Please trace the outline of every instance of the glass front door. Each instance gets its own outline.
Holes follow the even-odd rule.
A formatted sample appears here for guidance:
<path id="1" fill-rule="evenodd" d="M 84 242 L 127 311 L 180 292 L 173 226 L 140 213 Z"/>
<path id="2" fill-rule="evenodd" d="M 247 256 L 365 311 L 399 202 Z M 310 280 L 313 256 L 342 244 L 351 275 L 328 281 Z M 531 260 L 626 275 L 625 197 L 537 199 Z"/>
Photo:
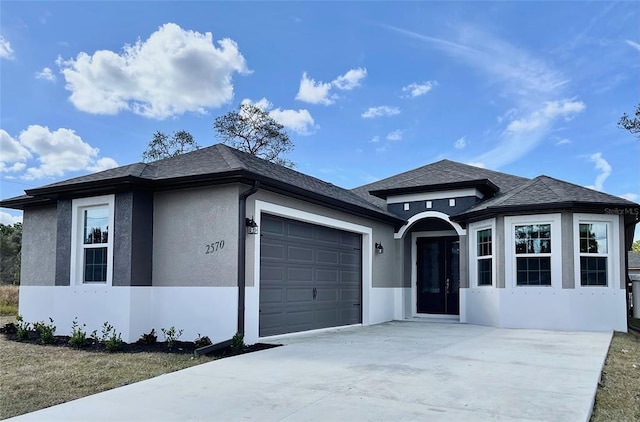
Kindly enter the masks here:
<path id="1" fill-rule="evenodd" d="M 457 235 L 448 237 L 418 238 L 417 243 L 417 290 L 416 305 L 417 313 L 459 315 L 459 243 Z"/>

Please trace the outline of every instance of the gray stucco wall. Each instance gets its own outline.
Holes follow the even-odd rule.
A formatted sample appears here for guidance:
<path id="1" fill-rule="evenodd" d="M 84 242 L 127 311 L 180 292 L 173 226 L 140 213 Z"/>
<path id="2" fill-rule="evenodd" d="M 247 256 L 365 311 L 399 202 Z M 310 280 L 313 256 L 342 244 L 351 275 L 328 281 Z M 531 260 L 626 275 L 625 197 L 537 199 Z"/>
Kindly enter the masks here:
<path id="1" fill-rule="evenodd" d="M 58 211 L 56 206 L 25 210 L 23 216 L 22 248 L 21 259 L 21 286 L 52 286 L 56 284 L 56 247 L 57 217 Z"/>
<path id="2" fill-rule="evenodd" d="M 153 231 L 152 284 L 158 286 L 237 286 L 237 233 L 239 185 L 227 185 L 176 191 L 159 192 L 154 195 L 153 213 L 154 217 Z"/>
<path id="3" fill-rule="evenodd" d="M 402 280 L 398 277 L 393 236 L 394 232 L 393 226 L 380 222 L 353 215 L 292 198 L 266 191 L 261 190 L 247 199 L 247 215 L 251 216 L 255 207 L 255 200 L 260 200 L 311 213 L 372 228 L 372 242 L 382 242 L 384 249 L 384 254 L 380 255 L 374 254 L 372 262 L 372 287 L 402 287 Z M 258 241 L 259 236 L 247 236 L 247 285 L 251 287 L 254 283 L 253 270 L 255 240 Z"/>
<path id="4" fill-rule="evenodd" d="M 146 192 L 126 192 L 116 194 L 115 199 L 113 286 L 150 286 L 152 281 L 152 259 L 153 221 L 153 195 Z"/>
<path id="5" fill-rule="evenodd" d="M 624 216 L 619 216 L 619 240 L 618 245 L 613 245 L 620 251 L 619 255 L 619 262 L 617 265 L 621 268 L 620 273 L 620 289 L 626 289 L 626 276 L 625 272 L 627 251 L 625 247 L 625 220 Z"/>
<path id="6" fill-rule="evenodd" d="M 574 253 L 576 245 L 573 232 L 573 213 L 567 211 L 561 212 L 561 220 L 562 252 L 562 289 L 574 289 L 576 285 L 574 270 Z"/>
<path id="7" fill-rule="evenodd" d="M 443 199 L 437 199 L 431 200 L 432 208 L 427 208 L 425 200 L 407 202 L 409 205 L 409 210 L 405 211 L 404 208 L 404 203 L 393 203 L 387 205 L 387 209 L 402 218 L 407 219 L 422 212 L 429 211 L 434 211 L 441 212 L 448 215 L 455 215 L 470 208 L 478 202 L 480 201 L 480 198 L 473 196 L 467 196 L 463 197 L 454 197 Z M 449 206 L 449 199 L 455 199 L 455 206 Z"/>
<path id="8" fill-rule="evenodd" d="M 469 255 L 468 242 L 468 235 L 460 235 L 459 238 L 459 248 L 460 246 L 459 264 L 460 288 L 469 288 L 469 263 L 468 259 Z"/>
<path id="9" fill-rule="evenodd" d="M 70 285 L 71 249 L 72 215 L 72 200 L 59 200 L 57 204 L 56 245 L 55 254 L 56 258 L 55 279 L 55 285 L 64 286 Z"/>
<path id="10" fill-rule="evenodd" d="M 494 249 L 493 253 L 496 260 L 496 280 L 497 288 L 505 288 L 505 255 L 506 247 L 511 247 L 511 245 L 505 245 L 505 231 L 504 216 L 496 216 L 496 229 Z"/>

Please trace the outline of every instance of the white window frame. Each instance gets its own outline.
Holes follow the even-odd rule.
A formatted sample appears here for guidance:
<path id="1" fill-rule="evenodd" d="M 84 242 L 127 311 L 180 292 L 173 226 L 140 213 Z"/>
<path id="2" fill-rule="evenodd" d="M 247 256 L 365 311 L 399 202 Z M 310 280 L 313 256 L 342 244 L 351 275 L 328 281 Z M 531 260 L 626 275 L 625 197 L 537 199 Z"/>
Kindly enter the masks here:
<path id="1" fill-rule="evenodd" d="M 71 262 L 70 269 L 71 285 L 88 286 L 112 286 L 113 268 L 114 220 L 115 208 L 115 195 L 100 196 L 85 198 L 81 198 L 72 200 L 72 221 L 71 244 Z M 83 215 L 85 209 L 102 206 L 108 207 L 109 213 L 109 219 L 108 224 L 109 230 L 108 241 L 105 245 L 107 248 L 107 269 L 106 282 L 84 282 L 84 268 Z"/>
<path id="2" fill-rule="evenodd" d="M 562 244 L 561 221 L 561 214 L 557 213 L 552 214 L 510 216 L 504 218 L 505 224 L 505 273 L 507 277 L 505 281 L 505 287 L 517 289 L 562 289 Z M 515 251 L 515 226 L 526 225 L 533 224 L 551 224 L 551 251 L 550 255 L 551 275 L 551 285 L 517 285 L 517 269 L 516 260 L 518 256 L 523 257 L 529 256 L 528 254 L 522 255 L 517 255 Z"/>
<path id="3" fill-rule="evenodd" d="M 620 287 L 619 248 L 617 248 L 620 233 L 619 218 L 617 215 L 590 214 L 574 214 L 573 218 L 574 248 L 574 270 L 575 288 L 594 290 L 595 289 L 608 289 Z M 580 257 L 584 255 L 580 253 L 580 235 L 579 228 L 580 224 L 587 224 L 591 223 L 603 223 L 607 224 L 607 254 L 584 254 L 595 257 L 607 257 L 607 286 L 586 285 L 582 285 L 581 280 L 581 268 Z"/>
<path id="4" fill-rule="evenodd" d="M 471 282 L 470 285 L 476 288 L 496 288 L 496 258 L 497 254 L 496 247 L 496 224 L 495 219 L 490 219 L 469 224 L 469 254 L 470 260 L 469 264 L 470 269 L 469 273 Z M 492 251 L 491 255 L 479 257 L 477 253 L 477 232 L 490 228 L 492 237 L 491 251 Z M 491 285 L 479 285 L 478 274 L 478 259 L 488 259 L 492 259 L 492 270 Z"/>

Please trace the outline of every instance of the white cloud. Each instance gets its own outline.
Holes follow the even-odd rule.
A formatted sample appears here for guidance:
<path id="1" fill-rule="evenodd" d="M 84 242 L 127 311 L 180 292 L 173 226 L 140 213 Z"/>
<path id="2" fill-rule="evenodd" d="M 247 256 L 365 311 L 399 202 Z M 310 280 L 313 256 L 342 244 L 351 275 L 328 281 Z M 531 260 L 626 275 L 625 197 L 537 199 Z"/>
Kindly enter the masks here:
<path id="1" fill-rule="evenodd" d="M 52 82 L 56 80 L 56 76 L 54 75 L 52 71 L 49 67 L 44 67 L 41 72 L 36 72 L 35 76 L 37 80 L 38 79 L 44 79 Z"/>
<path id="2" fill-rule="evenodd" d="M 0 173 L 7 172 L 17 172 L 23 170 L 26 165 L 27 160 L 32 157 L 31 153 L 17 140 L 12 137 L 4 130 L 0 128 L 0 151 L 3 151 L 0 155 Z"/>
<path id="3" fill-rule="evenodd" d="M 387 134 L 386 139 L 392 141 L 397 141 L 401 140 L 403 135 L 403 131 L 401 130 L 396 130 Z"/>
<path id="4" fill-rule="evenodd" d="M 524 156 L 546 138 L 553 126 L 559 119 L 570 120 L 586 108 L 584 102 L 567 100 L 547 101 L 539 108 L 522 117 L 517 118 L 517 113 L 510 114 L 512 119 L 507 125 L 500 137 L 500 142 L 492 149 L 474 158 L 474 161 L 483 162 L 491 168 L 496 168 L 517 160 Z"/>
<path id="5" fill-rule="evenodd" d="M 382 153 L 386 151 L 387 147 L 388 146 L 385 145 L 378 147 L 375 149 L 376 153 Z"/>
<path id="6" fill-rule="evenodd" d="M 434 86 L 438 85 L 437 81 L 427 81 L 421 84 L 419 84 L 414 82 L 402 88 L 402 92 L 408 92 L 408 97 L 416 97 L 424 95 L 430 91 L 431 91 Z"/>
<path id="7" fill-rule="evenodd" d="M 555 145 L 558 146 L 567 145 L 572 143 L 570 139 L 566 138 L 558 139 Z"/>
<path id="8" fill-rule="evenodd" d="M 400 114 L 400 110 L 398 107 L 384 106 L 379 106 L 377 107 L 371 107 L 361 114 L 361 117 L 366 118 L 373 118 L 387 116 L 391 116 L 395 115 Z"/>
<path id="9" fill-rule="evenodd" d="M 0 224 L 8 225 L 12 225 L 19 222 L 22 222 L 22 215 L 16 216 L 15 216 L 3 211 L 0 211 Z"/>
<path id="10" fill-rule="evenodd" d="M 13 59 L 13 50 L 9 41 L 7 40 L 2 36 L 0 36 L 0 58 L 9 59 Z"/>
<path id="11" fill-rule="evenodd" d="M 466 138 L 464 137 L 462 137 L 455 141 L 454 146 L 455 149 L 459 149 L 460 150 L 465 148 L 467 143 L 466 142 Z"/>
<path id="12" fill-rule="evenodd" d="M 625 194 L 619 195 L 621 198 L 626 199 L 630 201 L 635 202 L 639 199 L 639 195 L 634 193 L 627 193 Z"/>
<path id="13" fill-rule="evenodd" d="M 263 98 L 253 103 L 250 99 L 245 99 L 241 102 L 244 104 L 253 104 L 269 114 L 269 116 L 285 127 L 300 135 L 311 135 L 318 127 L 315 123 L 313 118 L 308 110 L 304 109 L 297 110 L 289 109 L 272 109 L 274 105 L 265 98 Z"/>
<path id="14" fill-rule="evenodd" d="M 352 90 L 360 85 L 361 80 L 365 78 L 367 74 L 366 68 L 357 68 L 348 70 L 345 74 L 339 76 L 331 82 L 327 82 L 317 81 L 309 77 L 306 72 L 303 72 L 298 92 L 294 99 L 312 104 L 330 105 L 334 103 L 338 96 L 331 93 L 331 89 L 334 88 L 345 91 Z"/>
<path id="15" fill-rule="evenodd" d="M 625 40 L 628 45 L 637 50 L 640 51 L 640 45 L 639 43 L 626 39 L 628 40 Z"/>
<path id="16" fill-rule="evenodd" d="M 602 191 L 605 180 L 608 178 L 612 171 L 611 165 L 603 158 L 600 152 L 592 154 L 588 159 L 595 164 L 595 169 L 600 171 L 599 172 L 593 185 L 587 186 L 589 188 L 597 190 Z"/>
<path id="17" fill-rule="evenodd" d="M 313 104 L 318 104 L 329 105 L 335 103 L 335 97 L 330 96 L 329 92 L 331 88 L 331 83 L 316 82 L 315 80 L 308 77 L 306 72 L 304 72 L 300 84 L 299 91 L 294 99 Z"/>
<path id="18" fill-rule="evenodd" d="M 332 83 L 332 85 L 341 90 L 351 90 L 356 87 L 360 86 L 360 81 L 366 77 L 367 73 L 366 68 L 356 68 L 348 71 L 343 75 L 337 77 Z"/>
<path id="19" fill-rule="evenodd" d="M 524 132 L 530 132 L 542 128 L 546 128 L 556 119 L 560 117 L 569 120 L 576 114 L 582 112 L 586 107 L 584 103 L 579 101 L 571 101 L 563 100 L 561 101 L 554 101 L 546 102 L 543 108 L 532 113 L 525 118 L 512 120 L 507 126 L 506 131 L 517 134 Z"/>
<path id="20" fill-rule="evenodd" d="M 105 50 L 99 50 L 90 55 L 84 52 L 79 53 L 75 59 L 57 60 L 66 81 L 66 89 L 71 92 L 70 100 L 77 109 L 90 113 L 113 115 L 126 110 L 146 117 L 162 119 L 188 112 L 205 113 L 207 107 L 217 107 L 230 101 L 233 97 L 232 77 L 234 73 L 249 74 L 244 58 L 233 40 L 226 38 L 214 44 L 212 34 L 186 30 L 173 23 L 166 23 L 144 41 L 138 40 L 134 45 L 124 45 L 121 53 Z"/>
<path id="21" fill-rule="evenodd" d="M 380 137 L 378 136 L 374 136 L 370 141 L 370 143 L 378 143 L 380 141 Z"/>
<path id="22" fill-rule="evenodd" d="M 0 161 L 0 172 L 22 173 L 19 177 L 28 180 L 62 176 L 67 172 L 86 170 L 93 172 L 115 167 L 119 165 L 111 157 L 98 157 L 99 149 L 92 147 L 84 141 L 71 129 L 62 128 L 52 131 L 47 127 L 36 125 L 30 125 L 27 129 L 21 132 L 16 139 L 12 137 L 5 131 L 0 129 L 0 146 L 3 152 Z M 36 159 L 37 165 L 30 163 L 30 159 Z"/>
<path id="23" fill-rule="evenodd" d="M 485 164 L 481 162 L 468 162 L 467 164 L 475 167 L 482 168 L 486 168 Z"/>

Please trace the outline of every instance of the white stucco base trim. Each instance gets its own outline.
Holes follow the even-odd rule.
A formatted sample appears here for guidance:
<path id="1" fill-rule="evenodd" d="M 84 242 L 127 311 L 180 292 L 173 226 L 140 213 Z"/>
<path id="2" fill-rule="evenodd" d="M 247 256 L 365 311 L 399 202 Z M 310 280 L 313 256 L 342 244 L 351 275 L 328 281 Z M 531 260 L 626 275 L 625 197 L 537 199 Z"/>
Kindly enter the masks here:
<path id="1" fill-rule="evenodd" d="M 464 310 L 461 314 L 461 322 L 505 328 L 529 328 L 559 330 L 592 331 L 609 331 L 613 330 L 626 332 L 627 328 L 625 291 L 621 289 L 552 289 L 548 288 L 502 289 L 470 288 L 472 289 L 460 289 L 460 303 Z"/>
<path id="2" fill-rule="evenodd" d="M 20 286 L 20 305 L 19 312 L 27 322 L 47 321 L 51 316 L 57 329 L 56 334 L 69 336 L 73 319 L 77 316 L 79 324 L 86 324 L 87 333 L 97 330 L 99 335 L 103 324 L 106 320 L 122 335 L 122 339 L 127 342 L 135 342 L 141 335 L 155 328 L 159 342 L 164 340 L 160 329 L 173 327 L 184 330 L 180 340 L 193 341 L 199 334 L 208 336 L 214 343 L 229 339 L 235 334 L 237 327 L 237 287 L 115 287 L 99 286 L 95 287 L 73 286 Z"/>

